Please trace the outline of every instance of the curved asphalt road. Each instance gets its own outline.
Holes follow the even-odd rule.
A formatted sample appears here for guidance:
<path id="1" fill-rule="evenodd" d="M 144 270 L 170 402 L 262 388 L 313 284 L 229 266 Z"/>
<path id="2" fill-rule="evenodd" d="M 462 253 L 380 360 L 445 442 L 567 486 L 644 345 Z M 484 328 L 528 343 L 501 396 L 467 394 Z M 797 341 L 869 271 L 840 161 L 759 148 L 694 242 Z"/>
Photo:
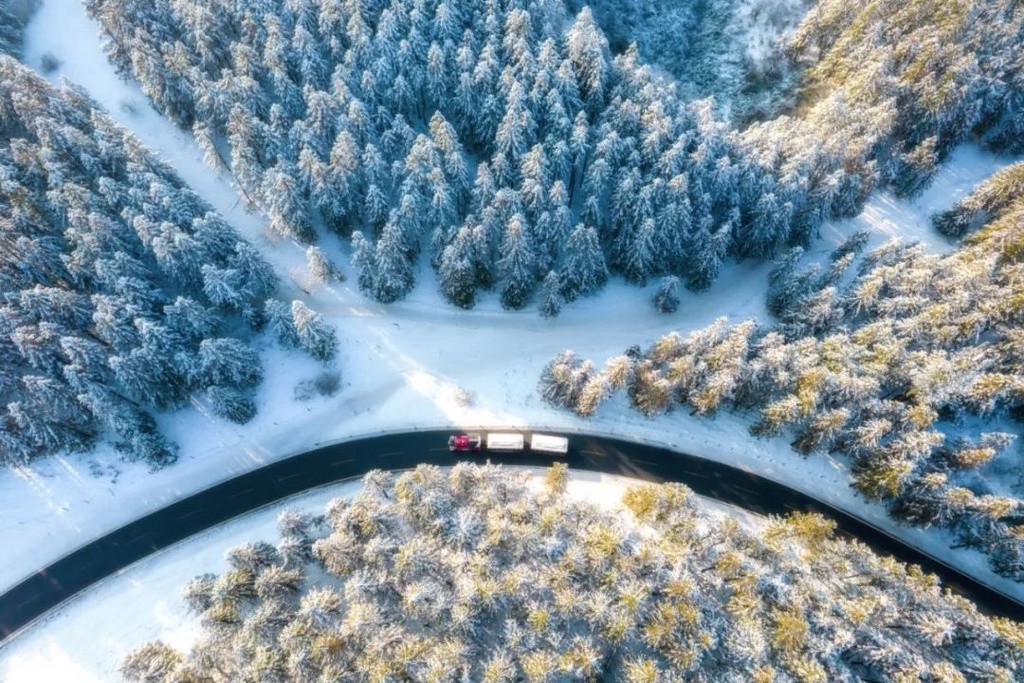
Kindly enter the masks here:
<path id="1" fill-rule="evenodd" d="M 986 613 L 1020 619 L 1024 605 L 850 515 L 823 504 L 806 495 L 759 476 L 725 465 L 655 446 L 606 437 L 571 435 L 568 456 L 556 457 L 529 452 L 462 454 L 447 451 L 447 430 L 385 435 L 330 445 L 264 466 L 195 494 L 148 515 L 87 544 L 25 579 L 0 597 L 0 640 L 5 639 L 65 600 L 102 579 L 163 548 L 224 521 L 309 488 L 361 475 L 372 468 L 393 470 L 411 468 L 423 462 L 447 467 L 461 460 L 485 460 L 512 465 L 544 466 L 561 459 L 572 468 L 627 476 L 650 481 L 679 481 L 700 494 L 764 514 L 782 514 L 795 510 L 820 512 L 836 520 L 840 532 L 859 539 L 875 550 L 918 565 L 940 577 L 945 584 L 970 598 Z"/>

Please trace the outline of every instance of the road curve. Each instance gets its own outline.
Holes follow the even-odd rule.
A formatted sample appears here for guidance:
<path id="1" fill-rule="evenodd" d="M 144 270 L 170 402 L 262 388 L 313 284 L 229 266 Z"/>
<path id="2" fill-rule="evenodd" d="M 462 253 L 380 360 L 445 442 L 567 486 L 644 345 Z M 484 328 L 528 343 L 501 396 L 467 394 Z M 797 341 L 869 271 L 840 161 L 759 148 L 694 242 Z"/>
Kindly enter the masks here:
<path id="1" fill-rule="evenodd" d="M 968 597 L 985 613 L 1020 619 L 1024 605 L 851 515 L 763 477 L 726 465 L 661 447 L 602 436 L 569 435 L 570 453 L 559 458 L 531 452 L 462 454 L 450 453 L 446 445 L 449 432 L 440 430 L 385 435 L 332 444 L 270 464 L 208 488 L 143 517 L 89 543 L 30 576 L 0 596 L 0 642 L 87 587 L 153 553 L 219 523 L 310 488 L 361 475 L 373 468 L 392 470 L 412 468 L 423 462 L 447 467 L 461 460 L 490 461 L 511 465 L 543 466 L 560 459 L 572 468 L 626 476 L 654 482 L 681 481 L 697 493 L 762 514 L 782 514 L 796 510 L 821 512 L 836 521 L 840 532 L 859 539 L 878 552 L 888 554 L 938 575 L 944 584 Z"/>

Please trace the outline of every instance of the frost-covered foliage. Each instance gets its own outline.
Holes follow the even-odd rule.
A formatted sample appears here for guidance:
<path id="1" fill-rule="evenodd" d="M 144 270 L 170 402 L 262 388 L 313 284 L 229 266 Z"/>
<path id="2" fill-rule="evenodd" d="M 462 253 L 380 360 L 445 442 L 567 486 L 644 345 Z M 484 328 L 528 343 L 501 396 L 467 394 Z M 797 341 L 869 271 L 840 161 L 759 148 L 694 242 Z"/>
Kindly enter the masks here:
<path id="1" fill-rule="evenodd" d="M 325 362 L 331 361 L 335 358 L 338 348 L 337 332 L 320 315 L 298 300 L 292 302 L 290 306 L 281 300 L 267 299 L 264 311 L 270 330 L 284 347 L 298 347 L 316 359 Z"/>
<path id="2" fill-rule="evenodd" d="M 757 412 L 750 433 L 765 437 L 789 434 L 797 452 L 833 451 L 849 456 L 853 485 L 866 497 L 888 502 L 894 517 L 917 524 L 947 526 L 967 545 L 989 552 L 994 571 L 1024 582 L 1024 500 L 997 494 L 967 473 L 984 468 L 1012 443 L 1014 436 L 983 425 L 991 419 L 1019 420 L 1024 403 L 1024 349 L 1021 225 L 1024 201 L 1003 202 L 987 185 L 960 204 L 969 212 L 992 209 L 992 221 L 965 241 L 961 249 L 947 256 L 927 255 L 922 247 L 891 241 L 862 257 L 855 277 L 847 273 L 865 244 L 865 235 L 854 235 L 834 252 L 828 266 L 799 267 L 799 249 L 778 261 L 769 278 L 768 308 L 781 322 L 771 329 L 758 329 L 750 321 L 729 328 L 723 319 L 684 338 L 674 333 L 661 338 L 642 356 L 614 358 L 602 373 L 567 351 L 551 361 L 541 378 L 540 393 L 548 401 L 588 416 L 597 408 L 583 385 L 627 389 L 632 405 L 649 416 L 663 412 L 680 402 L 702 416 L 726 406 Z"/>
<path id="3" fill-rule="evenodd" d="M 82 450 L 106 435 L 126 454 L 158 465 L 173 461 L 176 449 L 160 435 L 151 412 L 184 406 L 193 394 L 207 392 L 216 414 L 242 422 L 255 412 L 248 394 L 263 376 L 258 355 L 242 340 L 249 336 L 236 322 L 242 318 L 256 322 L 263 300 L 276 289 L 276 278 L 267 263 L 169 169 L 153 158 L 135 139 L 102 114 L 78 90 L 54 88 L 9 57 L 0 57 L 0 414 L 0 461 L 18 463 L 62 449 Z"/>
<path id="4" fill-rule="evenodd" d="M 807 144 L 807 134 L 815 135 L 827 146 L 842 140 L 859 156 L 864 149 L 876 161 L 880 181 L 892 184 L 899 194 L 914 195 L 932 177 L 940 160 L 961 141 L 976 135 L 997 149 L 1024 150 L 1024 55 L 1020 29 L 1024 16 L 1024 4 L 1000 0 L 819 0 L 791 39 L 790 50 L 793 58 L 807 68 L 800 88 L 799 125 L 783 120 L 779 140 L 786 140 L 793 151 Z"/>
<path id="5" fill-rule="evenodd" d="M 321 521 L 291 513 L 282 517 L 279 546 L 252 542 L 228 552 L 226 573 L 199 576 L 186 588 L 184 600 L 203 625 L 200 640 L 186 653 L 159 641 L 142 646 L 124 660 L 119 671 L 131 683 L 258 681 L 371 681 L 525 683 L 598 680 L 653 683 L 768 681 L 1012 681 L 1024 671 L 1024 627 L 1015 621 L 985 618 L 969 601 L 942 590 L 935 578 L 832 536 L 832 522 L 806 513 L 772 520 L 757 530 L 706 515 L 682 485 L 640 486 L 626 491 L 618 514 L 567 498 L 565 468 L 552 468 L 541 492 L 527 485 L 527 475 L 462 463 L 448 472 L 426 465 L 398 477 L 374 471 L 354 500 L 333 500 Z"/>
<path id="6" fill-rule="evenodd" d="M 660 313 L 673 313 L 677 310 L 680 303 L 679 292 L 679 279 L 674 276 L 667 276 L 662 279 L 658 289 L 652 300 L 654 306 Z"/>
<path id="7" fill-rule="evenodd" d="M 15 57 L 19 57 L 21 53 L 24 28 L 28 19 L 36 7 L 36 0 L 5 0 L 0 3 L 0 55 L 9 55 Z"/>
<path id="8" fill-rule="evenodd" d="M 179 125 L 191 128 L 216 164 L 230 150 L 229 166 L 246 196 L 269 214 L 271 230 L 309 243 L 319 224 L 352 238 L 360 289 L 385 303 L 403 298 L 415 284 L 416 261 L 425 250 L 437 272 L 441 291 L 455 306 L 473 307 L 479 289 L 497 289 L 503 306 L 514 309 L 537 301 L 540 283 L 555 271 L 567 302 L 602 286 L 609 268 L 635 283 L 673 274 L 694 290 L 708 287 L 729 255 L 764 258 L 786 243 L 808 241 L 823 217 L 848 213 L 869 189 L 857 164 L 843 164 L 822 175 L 813 165 L 783 166 L 763 149 L 748 149 L 714 114 L 710 102 L 687 102 L 677 85 L 654 75 L 633 49 L 613 58 L 605 37 L 586 8 L 571 18 L 561 1 L 393 0 L 366 3 L 268 0 L 228 3 L 181 1 L 89 0 L 86 5 L 102 26 L 109 55 L 120 72 L 136 77 L 157 106 Z M 550 291 L 544 291 L 545 312 L 552 311 Z"/>
<path id="9" fill-rule="evenodd" d="M 1018 162 L 1007 167 L 994 174 L 951 208 L 933 217 L 933 224 L 938 231 L 950 237 L 961 237 L 995 219 L 1006 217 L 1007 221 L 1019 223 L 1024 215 L 1024 162 Z"/>
<path id="10" fill-rule="evenodd" d="M 688 98 L 714 97 L 719 105 L 739 124 L 750 117 L 769 118 L 781 107 L 795 70 L 785 57 L 783 50 L 788 36 L 804 17 L 815 0 L 723 0 L 688 2 L 673 0 L 596 0 L 592 2 L 573 1 L 567 3 L 576 10 L 586 4 L 592 8 L 596 19 L 608 36 L 613 52 L 622 52 L 635 42 L 643 59 L 665 70 L 680 82 L 681 92 Z"/>
<path id="11" fill-rule="evenodd" d="M 344 274 L 328 256 L 318 246 L 310 245 L 306 251 L 307 267 L 310 278 L 315 282 L 320 283 L 330 283 L 346 280 Z"/>

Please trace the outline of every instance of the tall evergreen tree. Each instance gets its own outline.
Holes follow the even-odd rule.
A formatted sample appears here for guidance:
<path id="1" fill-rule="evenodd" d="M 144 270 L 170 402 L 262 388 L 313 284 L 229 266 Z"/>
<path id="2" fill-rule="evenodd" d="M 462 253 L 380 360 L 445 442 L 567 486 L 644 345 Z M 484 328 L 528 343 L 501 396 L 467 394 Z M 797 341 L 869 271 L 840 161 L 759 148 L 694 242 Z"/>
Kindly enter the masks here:
<path id="1" fill-rule="evenodd" d="M 404 297 L 414 287 L 414 277 L 411 251 L 406 242 L 404 233 L 395 215 L 389 220 L 375 248 L 375 269 L 373 281 L 373 296 L 383 303 L 392 303 Z"/>
<path id="2" fill-rule="evenodd" d="M 438 273 L 440 288 L 446 299 L 455 305 L 467 309 L 472 308 L 475 303 L 477 280 L 473 260 L 474 248 L 472 232 L 468 227 L 459 230 L 451 244 L 444 248 Z"/>
<path id="3" fill-rule="evenodd" d="M 539 310 L 542 317 L 547 318 L 555 317 L 559 315 L 563 302 L 562 285 L 558 276 L 557 272 L 552 270 L 548 272 L 543 281 L 540 294 L 540 301 Z"/>
<path id="4" fill-rule="evenodd" d="M 374 290 L 377 274 L 377 267 L 376 251 L 371 243 L 364 236 L 361 231 L 354 231 L 352 235 L 353 265 L 359 269 L 358 284 L 361 292 L 371 295 Z"/>
<path id="5" fill-rule="evenodd" d="M 679 290 L 679 278 L 671 275 L 663 278 L 653 299 L 653 303 L 656 309 L 661 313 L 674 313 L 678 308 L 680 302 L 678 288 Z"/>
<path id="6" fill-rule="evenodd" d="M 300 301 L 292 301 L 291 308 L 292 318 L 298 346 L 316 359 L 325 362 L 333 360 L 337 354 L 338 348 L 338 340 L 335 330 L 324 321 L 321 315 L 313 311 Z"/>
<path id="7" fill-rule="evenodd" d="M 310 275 L 316 282 L 327 283 L 345 280 L 344 274 L 329 258 L 320 248 L 314 245 L 310 245 L 306 251 L 307 267 Z"/>
<path id="8" fill-rule="evenodd" d="M 501 256 L 497 264 L 502 306 L 508 309 L 520 309 L 526 304 L 535 281 L 535 255 L 523 216 L 516 214 L 508 223 L 501 245 Z"/>
<path id="9" fill-rule="evenodd" d="M 597 26 L 589 7 L 584 7 L 577 16 L 567 34 L 568 57 L 572 64 L 580 89 L 581 95 L 592 111 L 596 111 L 603 101 L 606 84 L 610 77 L 610 56 L 607 40 Z"/>
<path id="10" fill-rule="evenodd" d="M 570 236 L 566 248 L 566 255 L 559 272 L 559 278 L 562 284 L 561 291 L 567 301 L 574 301 L 577 297 L 592 294 L 602 287 L 607 280 L 608 274 L 604 255 L 597 232 L 594 228 L 579 224 Z"/>

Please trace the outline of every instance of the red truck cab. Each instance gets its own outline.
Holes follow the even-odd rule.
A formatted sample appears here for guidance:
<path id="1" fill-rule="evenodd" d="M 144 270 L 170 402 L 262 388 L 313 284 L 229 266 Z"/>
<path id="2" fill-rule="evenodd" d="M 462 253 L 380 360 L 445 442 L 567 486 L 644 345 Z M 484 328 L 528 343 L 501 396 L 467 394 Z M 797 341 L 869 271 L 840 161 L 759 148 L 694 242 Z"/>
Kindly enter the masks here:
<path id="1" fill-rule="evenodd" d="M 449 437 L 448 444 L 450 451 L 480 451 L 482 441 L 479 434 L 462 434 L 458 435 L 453 435 Z"/>

